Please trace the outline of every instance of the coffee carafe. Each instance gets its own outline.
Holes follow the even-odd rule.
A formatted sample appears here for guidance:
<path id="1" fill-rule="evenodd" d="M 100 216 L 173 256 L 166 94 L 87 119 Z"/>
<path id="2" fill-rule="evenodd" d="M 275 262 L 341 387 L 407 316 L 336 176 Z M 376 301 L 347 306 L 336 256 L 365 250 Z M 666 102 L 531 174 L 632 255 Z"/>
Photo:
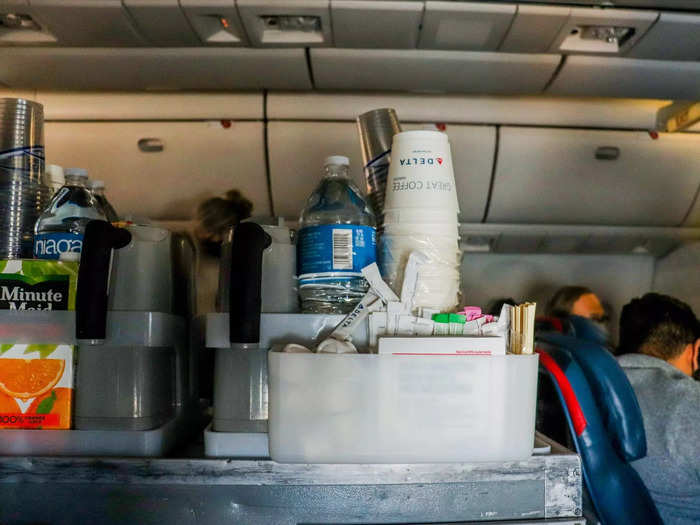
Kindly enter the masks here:
<path id="1" fill-rule="evenodd" d="M 147 225 L 128 224 L 123 227 L 116 227 L 106 221 L 90 221 L 86 228 L 80 262 L 76 300 L 76 336 L 78 343 L 75 402 L 75 427 L 81 429 L 118 429 L 141 430 L 155 428 L 175 417 L 192 404 L 195 396 L 191 382 L 188 331 L 188 314 L 193 306 L 179 303 L 193 302 L 194 252 L 192 245 L 165 229 Z"/>
<path id="2" fill-rule="evenodd" d="M 223 309 L 229 312 L 229 332 L 230 348 L 217 348 L 215 361 L 213 430 L 246 434 L 261 434 L 267 432 L 267 350 L 267 345 L 261 345 L 261 312 L 289 313 L 298 311 L 295 274 L 296 254 L 289 229 L 282 224 L 275 226 L 258 224 L 247 220 L 235 227 L 222 251 L 220 290 L 220 302 Z"/>
<path id="3" fill-rule="evenodd" d="M 285 225 L 284 221 L 281 217 L 274 225 L 271 220 L 259 219 L 249 219 L 230 229 L 222 246 L 222 253 L 219 275 L 219 289 L 217 299 L 217 310 L 223 312 L 230 312 L 230 288 L 232 249 L 237 230 L 245 224 L 252 223 L 259 225 L 262 230 L 269 238 L 269 243 L 264 249 L 262 255 L 260 283 L 261 303 L 261 313 L 294 313 L 299 312 L 296 273 L 296 247 L 294 241 L 294 231 Z M 241 257 L 243 253 L 254 248 L 240 244 L 236 247 L 239 251 L 237 256 Z"/>

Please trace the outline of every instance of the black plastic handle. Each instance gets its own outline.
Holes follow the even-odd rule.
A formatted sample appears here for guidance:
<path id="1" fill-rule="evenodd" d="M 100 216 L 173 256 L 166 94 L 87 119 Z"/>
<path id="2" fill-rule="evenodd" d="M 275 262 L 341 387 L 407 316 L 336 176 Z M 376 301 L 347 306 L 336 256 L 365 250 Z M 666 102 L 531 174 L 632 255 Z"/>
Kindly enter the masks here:
<path id="1" fill-rule="evenodd" d="M 126 229 L 114 227 L 107 221 L 92 220 L 87 224 L 84 235 L 78 277 L 78 281 L 76 297 L 76 339 L 91 340 L 105 339 L 106 333 L 106 320 L 108 301 L 108 286 L 111 254 L 112 250 L 122 248 L 131 242 L 131 233 Z"/>
<path id="2" fill-rule="evenodd" d="M 245 222 L 237 225 L 233 235 L 231 250 L 229 303 L 229 338 L 231 343 L 258 343 L 260 339 L 260 327 L 262 268 L 263 251 L 271 245 L 271 238 L 260 225 L 250 222 Z"/>

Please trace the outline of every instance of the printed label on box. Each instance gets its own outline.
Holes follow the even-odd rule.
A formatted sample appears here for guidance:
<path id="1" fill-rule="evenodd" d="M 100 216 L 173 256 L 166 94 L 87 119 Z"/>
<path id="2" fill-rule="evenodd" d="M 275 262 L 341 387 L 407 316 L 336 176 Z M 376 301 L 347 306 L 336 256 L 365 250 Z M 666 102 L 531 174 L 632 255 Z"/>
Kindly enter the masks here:
<path id="1" fill-rule="evenodd" d="M 75 298 L 77 286 L 78 263 L 69 261 L 28 260 L 6 260 L 0 261 L 0 309 L 13 310 L 73 310 L 75 306 Z"/>
<path id="2" fill-rule="evenodd" d="M 73 363 L 74 347 L 70 345 L 26 344 L 0 344 L 0 428 L 51 429 L 69 429 L 71 425 L 71 407 L 73 388 Z"/>

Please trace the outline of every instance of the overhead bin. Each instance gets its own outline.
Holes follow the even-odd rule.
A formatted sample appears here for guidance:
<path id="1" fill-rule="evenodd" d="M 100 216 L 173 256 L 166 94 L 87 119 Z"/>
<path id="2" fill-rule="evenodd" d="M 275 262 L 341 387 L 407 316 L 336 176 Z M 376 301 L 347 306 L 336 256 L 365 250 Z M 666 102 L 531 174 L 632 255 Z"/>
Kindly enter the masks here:
<path id="1" fill-rule="evenodd" d="M 152 44 L 162 46 L 173 46 L 200 45 L 201 43 L 193 31 L 180 7 L 178 0 L 123 0 L 124 5 L 133 19 L 140 32 Z"/>
<path id="2" fill-rule="evenodd" d="M 541 92 L 554 73 L 560 61 L 559 55 L 516 54 L 473 52 L 419 50 L 385 50 L 311 49 L 311 58 L 315 87 L 322 89 L 395 90 L 431 92 L 449 92 L 501 94 L 536 93 Z"/>
<path id="3" fill-rule="evenodd" d="M 267 114 L 270 119 L 305 120 L 352 120 L 359 114 L 380 107 L 391 107 L 396 109 L 400 120 L 408 122 L 429 122 L 524 125 L 624 129 L 655 129 L 658 110 L 669 102 L 660 100 L 631 100 L 560 97 L 543 97 L 475 96 L 386 93 L 316 92 L 272 92 L 267 94 Z"/>
<path id="4" fill-rule="evenodd" d="M 503 127 L 500 131 L 499 149 L 487 222 L 656 226 L 680 226 L 684 220 L 700 186 L 700 136 L 692 134 L 662 134 L 655 140 L 646 132 L 602 131 L 566 129 L 545 129 L 518 127 Z"/>
<path id="5" fill-rule="evenodd" d="M 263 129 L 263 122 L 235 122 L 228 128 L 218 121 L 206 122 L 45 122 L 46 162 L 87 168 L 91 178 L 105 180 L 111 200 L 120 213 L 156 219 L 192 219 L 197 206 L 204 199 L 219 195 L 230 189 L 239 189 L 254 205 L 254 214 L 270 214 L 265 168 Z"/>
<path id="6" fill-rule="evenodd" d="M 609 57 L 579 56 L 569 56 L 546 92 L 555 95 L 597 96 L 608 97 L 673 99 L 682 100 L 696 100 L 700 94 L 700 62 L 645 60 Z"/>
<path id="7" fill-rule="evenodd" d="M 490 51 L 498 48 L 511 23 L 517 8 L 515 4 L 466 3 L 428 0 L 425 4 L 425 10 L 418 48 L 429 49 L 461 50 L 478 51 Z"/>
<path id="8" fill-rule="evenodd" d="M 425 3 L 421 1 L 344 0 L 331 0 L 331 16 L 335 46 L 343 48 L 374 48 L 383 49 L 406 48 L 416 48 Z"/>
<path id="9" fill-rule="evenodd" d="M 700 61 L 700 15 L 673 13 L 661 13 L 659 19 L 647 33 L 630 51 L 627 56 L 638 58 L 668 60 L 681 60 Z"/>
<path id="10" fill-rule="evenodd" d="M 684 223 L 684 226 L 693 227 L 700 227 L 700 192 L 696 196 L 693 208 L 690 211 Z"/>
<path id="11" fill-rule="evenodd" d="M 311 86 L 304 49 L 286 49 L 170 48 L 127 49 L 97 48 L 0 48 L 0 82 L 10 87 L 33 87 L 43 89 L 105 89 L 109 90 L 166 89 L 309 89 Z"/>
<path id="12" fill-rule="evenodd" d="M 523 53 L 546 53 L 563 26 L 567 21 L 571 11 L 570 7 L 537 5 L 518 5 L 517 13 L 509 30 L 499 50 L 504 52 Z"/>
<path id="13" fill-rule="evenodd" d="M 25 97 L 35 100 L 44 106 L 44 118 L 48 121 L 146 121 L 169 120 L 263 120 L 263 93 L 223 93 L 217 92 L 191 93 L 99 92 L 81 92 L 47 91 L 40 90 L 35 94 L 30 94 Z M 12 92 L 10 96 L 20 96 Z"/>
<path id="14" fill-rule="evenodd" d="M 348 156 L 350 160 L 350 172 L 353 179 L 360 188 L 365 188 L 360 143 L 356 124 L 352 122 L 297 122 L 271 121 L 268 126 L 268 144 L 270 164 L 270 181 L 275 214 L 291 218 L 297 217 L 307 199 L 322 176 L 323 162 L 326 156 L 337 154 Z M 461 213 L 460 218 L 464 221 L 479 221 L 483 218 L 488 192 L 495 149 L 495 127 L 486 126 L 448 125 L 446 131 L 450 139 Z M 401 124 L 404 130 L 421 129 L 422 124 Z"/>
<path id="15" fill-rule="evenodd" d="M 60 45 L 91 46 L 133 46 L 142 45 L 146 43 L 137 31 L 124 8 L 121 0 L 80 0 L 76 1 L 56 0 L 32 0 L 30 5 L 39 23 L 47 28 L 50 33 L 56 37 Z"/>

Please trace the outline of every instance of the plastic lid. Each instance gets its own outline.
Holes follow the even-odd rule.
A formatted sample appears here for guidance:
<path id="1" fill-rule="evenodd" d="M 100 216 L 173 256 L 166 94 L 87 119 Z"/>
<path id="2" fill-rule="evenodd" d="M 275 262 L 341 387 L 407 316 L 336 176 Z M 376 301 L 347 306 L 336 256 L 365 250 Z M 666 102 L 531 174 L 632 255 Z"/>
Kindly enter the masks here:
<path id="1" fill-rule="evenodd" d="M 64 172 L 66 177 L 67 176 L 82 177 L 87 178 L 88 176 L 88 172 L 86 169 L 82 168 L 65 168 Z"/>
<path id="2" fill-rule="evenodd" d="M 91 183 L 91 188 L 94 189 L 103 189 L 105 188 L 105 184 L 104 181 L 100 180 L 93 180 Z"/>
<path id="3" fill-rule="evenodd" d="M 51 181 L 63 182 L 64 178 L 64 169 L 58 165 L 50 164 L 46 166 L 45 172 L 48 176 Z"/>
<path id="4" fill-rule="evenodd" d="M 61 252 L 59 255 L 59 261 L 64 262 L 80 262 L 81 257 L 81 253 L 71 252 Z"/>
<path id="5" fill-rule="evenodd" d="M 333 165 L 348 166 L 350 162 L 348 157 L 339 155 L 334 155 L 326 158 L 324 162 L 324 167 L 329 165 Z"/>

